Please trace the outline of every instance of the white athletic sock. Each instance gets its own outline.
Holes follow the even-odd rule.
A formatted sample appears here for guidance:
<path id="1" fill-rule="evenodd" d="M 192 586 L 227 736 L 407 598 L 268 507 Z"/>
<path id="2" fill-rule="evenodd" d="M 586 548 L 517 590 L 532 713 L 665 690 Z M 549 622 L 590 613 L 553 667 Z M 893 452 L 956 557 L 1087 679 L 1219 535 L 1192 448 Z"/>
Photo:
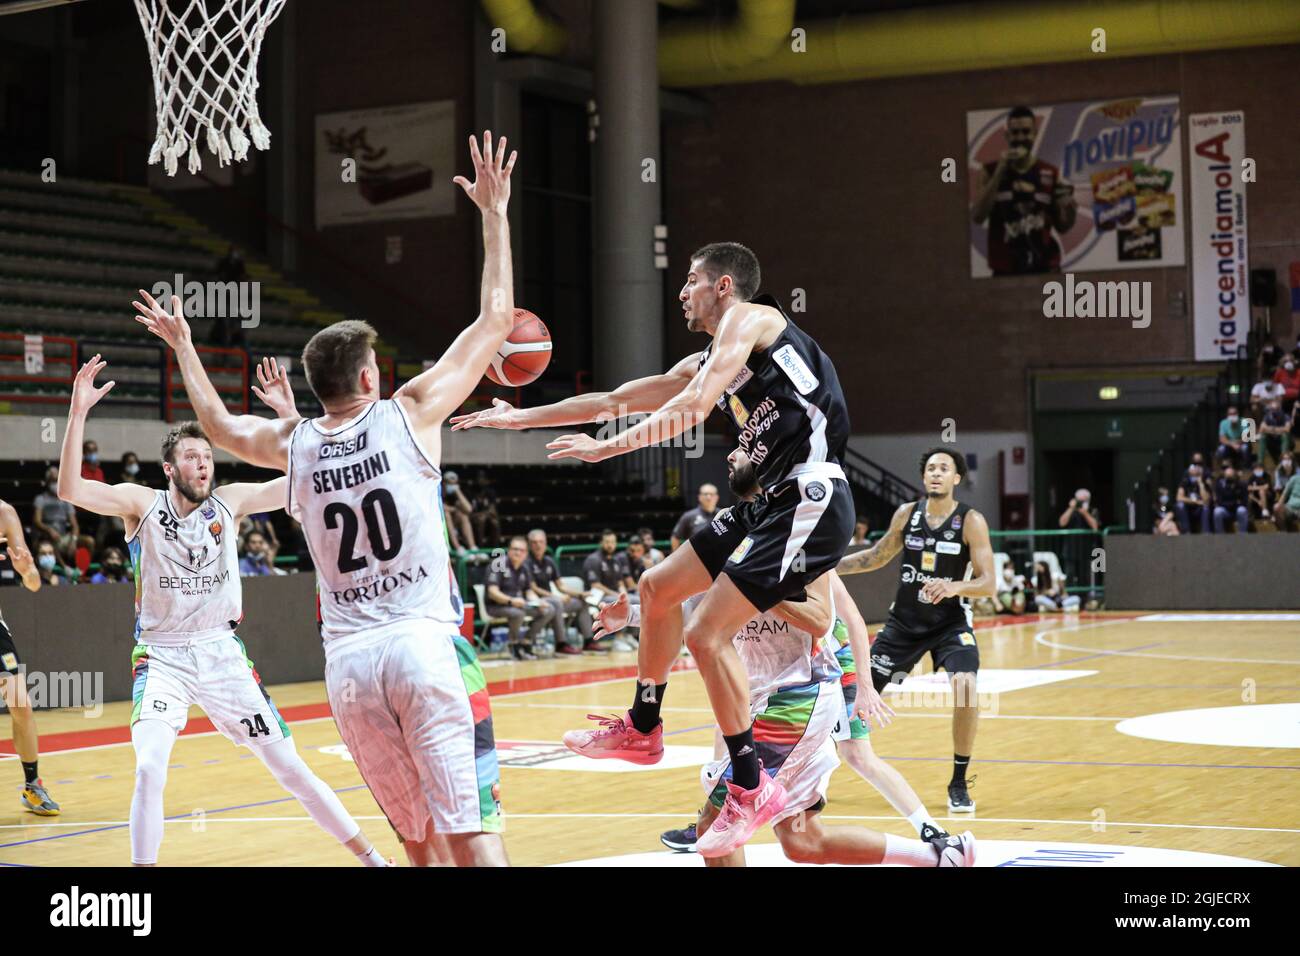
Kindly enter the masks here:
<path id="1" fill-rule="evenodd" d="M 295 797 L 318 825 L 341 843 L 347 842 L 360 832 L 360 827 L 347 812 L 333 791 L 310 770 L 296 751 L 292 738 L 286 738 L 266 745 L 251 748 L 265 764 L 280 784 Z"/>
<path id="2" fill-rule="evenodd" d="M 389 866 L 388 862 L 380 855 L 373 845 L 367 853 L 357 855 L 363 866 L 370 867 L 385 867 Z"/>
<path id="3" fill-rule="evenodd" d="M 132 726 L 131 734 L 136 756 L 135 785 L 130 808 L 129 827 L 133 864 L 156 864 L 164 829 L 163 797 L 170 753 L 177 735 L 169 724 L 160 719 L 137 720 Z"/>
<path id="4" fill-rule="evenodd" d="M 919 836 L 923 831 L 923 827 L 927 824 L 937 830 L 943 830 L 929 814 L 927 809 L 923 806 L 907 816 L 908 821 L 913 825 Z"/>
<path id="5" fill-rule="evenodd" d="M 886 834 L 885 854 L 882 862 L 886 864 L 898 864 L 917 867 L 932 867 L 937 865 L 939 858 L 938 852 L 932 844 Z"/>

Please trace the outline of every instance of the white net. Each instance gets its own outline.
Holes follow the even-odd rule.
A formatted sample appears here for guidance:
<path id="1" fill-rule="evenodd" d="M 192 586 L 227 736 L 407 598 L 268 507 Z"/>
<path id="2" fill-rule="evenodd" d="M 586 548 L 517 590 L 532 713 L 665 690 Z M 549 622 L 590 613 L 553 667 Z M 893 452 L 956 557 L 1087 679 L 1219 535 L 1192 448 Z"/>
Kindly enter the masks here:
<path id="1" fill-rule="evenodd" d="M 149 164 L 164 162 L 168 175 L 176 175 L 180 157 L 188 152 L 188 169 L 192 174 L 201 170 L 200 145 L 205 144 L 221 166 L 246 159 L 250 143 L 260 150 L 269 149 L 270 133 L 260 119 L 257 103 L 257 62 L 266 30 L 280 12 L 287 0 L 135 0 L 151 58 L 157 117 L 157 135 L 149 156 Z"/>

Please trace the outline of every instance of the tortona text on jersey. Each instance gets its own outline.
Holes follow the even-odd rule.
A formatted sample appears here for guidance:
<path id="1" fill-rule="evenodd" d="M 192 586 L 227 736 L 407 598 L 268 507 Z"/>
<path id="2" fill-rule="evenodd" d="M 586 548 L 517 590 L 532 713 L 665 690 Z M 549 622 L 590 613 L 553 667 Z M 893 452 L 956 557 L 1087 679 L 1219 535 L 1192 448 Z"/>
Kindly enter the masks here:
<path id="1" fill-rule="evenodd" d="M 356 463 L 349 465 L 315 471 L 312 476 L 313 490 L 319 494 L 346 488 L 353 488 L 389 471 L 390 467 L 386 451 L 382 451 Z"/>
<path id="2" fill-rule="evenodd" d="M 422 565 L 413 570 L 405 569 L 400 571 L 383 573 L 373 582 L 330 592 L 336 604 L 349 604 L 374 600 L 380 596 L 427 578 L 429 574 Z"/>

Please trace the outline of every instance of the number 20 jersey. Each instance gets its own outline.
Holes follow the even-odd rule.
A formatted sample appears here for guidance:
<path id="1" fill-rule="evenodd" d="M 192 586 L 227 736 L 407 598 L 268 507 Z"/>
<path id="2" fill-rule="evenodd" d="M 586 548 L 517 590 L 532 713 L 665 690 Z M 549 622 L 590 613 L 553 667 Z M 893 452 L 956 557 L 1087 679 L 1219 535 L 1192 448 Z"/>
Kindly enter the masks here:
<path id="1" fill-rule="evenodd" d="M 315 420 L 302 420 L 293 433 L 290 441 L 288 510 L 300 522 L 317 570 L 322 637 L 328 654 L 333 642 L 403 620 L 436 621 L 455 630 L 462 622 L 462 602 L 449 560 L 443 511 L 440 469 L 420 445 L 404 408 L 396 400 L 380 400 L 345 424 L 326 430 Z"/>

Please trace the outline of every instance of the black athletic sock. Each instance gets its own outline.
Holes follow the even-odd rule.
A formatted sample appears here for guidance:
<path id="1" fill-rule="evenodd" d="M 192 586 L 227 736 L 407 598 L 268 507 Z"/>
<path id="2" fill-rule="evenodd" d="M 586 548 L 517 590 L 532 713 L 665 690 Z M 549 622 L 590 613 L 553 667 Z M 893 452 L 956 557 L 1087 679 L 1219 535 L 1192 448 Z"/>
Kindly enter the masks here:
<path id="1" fill-rule="evenodd" d="M 757 787 L 760 781 L 760 765 L 753 739 L 753 729 L 752 725 L 740 734 L 723 737 L 729 752 L 732 768 L 732 783 L 745 790 L 752 790 Z"/>
<path id="2" fill-rule="evenodd" d="M 660 710 L 667 683 L 654 685 L 653 693 L 649 693 L 651 687 L 638 682 L 633 704 L 631 710 L 631 718 L 634 728 L 642 733 L 650 733 L 660 722 Z"/>
<path id="3" fill-rule="evenodd" d="M 954 764 L 953 775 L 949 785 L 960 785 L 964 786 L 966 783 L 966 771 L 970 761 L 970 756 L 966 755 L 954 754 Z"/>
<path id="4" fill-rule="evenodd" d="M 38 762 L 34 761 L 30 763 L 26 762 L 22 762 L 26 783 L 35 783 L 38 779 Z"/>

